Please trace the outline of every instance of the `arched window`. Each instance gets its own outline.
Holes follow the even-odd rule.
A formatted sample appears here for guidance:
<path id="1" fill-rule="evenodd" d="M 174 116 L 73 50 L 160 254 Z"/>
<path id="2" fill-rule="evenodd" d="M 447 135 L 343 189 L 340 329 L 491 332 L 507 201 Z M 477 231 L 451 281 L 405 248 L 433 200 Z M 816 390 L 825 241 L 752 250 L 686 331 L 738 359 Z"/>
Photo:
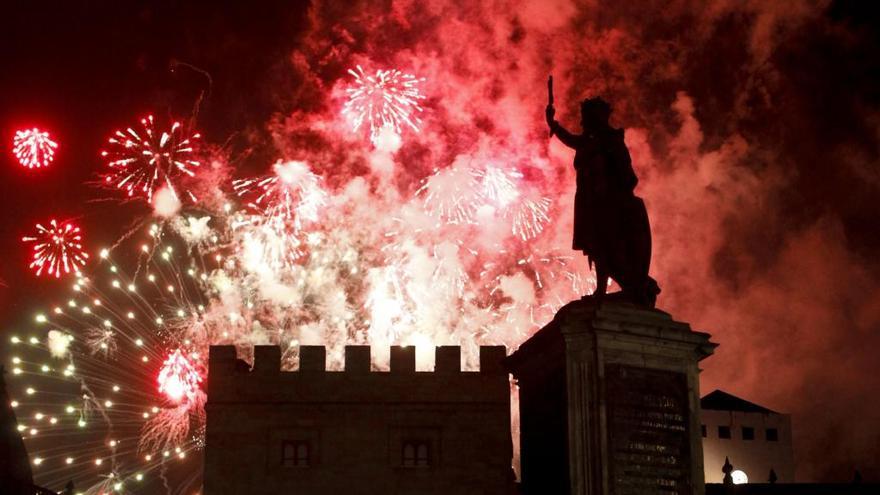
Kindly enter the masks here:
<path id="1" fill-rule="evenodd" d="M 408 440 L 403 442 L 402 451 L 402 457 L 401 464 L 403 467 L 418 468 L 430 467 L 431 463 L 431 451 L 429 442 L 420 440 Z"/>
<path id="2" fill-rule="evenodd" d="M 403 464 L 406 466 L 410 466 L 414 465 L 415 461 L 415 446 L 411 443 L 406 443 L 403 447 Z"/>
<path id="3" fill-rule="evenodd" d="M 429 466 L 429 449 L 427 443 L 421 443 L 417 445 L 416 454 L 416 465 Z"/>
<path id="4" fill-rule="evenodd" d="M 284 467 L 308 467 L 310 464 L 310 446 L 308 441 L 294 440 L 286 440 L 282 442 L 282 452 L 281 465 Z"/>

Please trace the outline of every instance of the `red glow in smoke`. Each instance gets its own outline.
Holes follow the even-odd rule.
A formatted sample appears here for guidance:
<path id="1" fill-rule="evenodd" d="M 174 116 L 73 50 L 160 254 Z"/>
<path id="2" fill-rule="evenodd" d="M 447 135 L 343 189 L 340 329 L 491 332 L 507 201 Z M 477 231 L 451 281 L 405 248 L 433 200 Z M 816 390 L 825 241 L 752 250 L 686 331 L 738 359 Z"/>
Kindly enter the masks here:
<path id="1" fill-rule="evenodd" d="M 21 165 L 28 168 L 39 168 L 48 166 L 54 159 L 55 150 L 58 146 L 56 142 L 51 139 L 49 133 L 35 127 L 31 129 L 25 129 L 16 131 L 13 141 L 13 153 Z"/>
<path id="2" fill-rule="evenodd" d="M 157 379 L 158 391 L 174 402 L 179 404 L 186 400 L 190 402 L 194 400 L 200 384 L 203 380 L 200 372 L 188 358 L 182 354 L 180 350 L 174 350 L 164 362 Z"/>

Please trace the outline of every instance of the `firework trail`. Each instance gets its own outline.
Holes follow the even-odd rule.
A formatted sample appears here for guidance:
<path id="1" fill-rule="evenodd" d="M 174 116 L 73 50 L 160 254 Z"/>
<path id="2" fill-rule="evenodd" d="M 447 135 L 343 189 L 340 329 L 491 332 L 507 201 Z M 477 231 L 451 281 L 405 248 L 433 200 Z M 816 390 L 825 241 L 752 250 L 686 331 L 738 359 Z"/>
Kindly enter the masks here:
<path id="1" fill-rule="evenodd" d="M 46 167 L 53 161 L 56 150 L 58 146 L 56 142 L 51 139 L 48 132 L 42 131 L 37 128 L 17 130 L 13 139 L 13 154 L 22 166 L 29 168 L 37 168 Z"/>
<path id="2" fill-rule="evenodd" d="M 202 444 L 205 394 L 201 388 L 205 370 L 200 358 L 207 355 L 208 346 L 215 342 L 230 342 L 228 333 L 205 332 L 209 279 L 205 259 L 177 255 L 172 245 L 157 245 L 155 249 L 145 244 L 137 251 L 154 253 L 141 276 L 130 276 L 103 250 L 99 266 L 103 274 L 93 279 L 78 272 L 69 301 L 35 317 L 36 331 L 45 331 L 45 338 L 12 336 L 11 344 L 30 358 L 13 357 L 13 374 L 48 386 L 27 385 L 27 396 L 44 397 L 27 406 L 30 414 L 21 416 L 19 428 L 29 445 L 42 446 L 33 464 L 45 467 L 50 475 L 61 476 L 64 466 L 73 470 L 78 486 L 89 486 L 88 494 L 110 488 L 117 492 L 140 483 L 151 473 L 164 470 L 168 461 L 182 461 Z M 71 441 L 48 445 L 40 443 L 60 436 Z M 67 480 L 61 477 L 48 480 L 47 484 L 60 486 Z M 16 401 L 15 408 L 26 407 Z"/>
<path id="3" fill-rule="evenodd" d="M 35 235 L 22 237 L 22 242 L 33 243 L 33 260 L 29 265 L 39 277 L 44 271 L 48 275 L 60 278 L 62 274 L 78 273 L 85 264 L 89 255 L 83 250 L 81 229 L 70 221 L 61 222 L 51 219 L 48 227 L 37 223 Z"/>
<path id="4" fill-rule="evenodd" d="M 163 184 L 178 200 L 180 196 L 175 180 L 181 174 L 191 177 L 195 176 L 194 169 L 200 166 L 200 162 L 194 159 L 194 143 L 200 138 L 200 134 L 185 135 L 180 122 L 175 122 L 169 131 L 158 132 L 155 128 L 153 115 L 140 120 L 142 129 L 138 131 L 131 127 L 117 131 L 108 139 L 109 147 L 100 154 L 105 158 L 110 171 L 102 175 L 106 184 L 120 190 L 124 190 L 128 197 L 142 196 L 151 202 L 156 191 Z M 195 202 L 195 197 L 187 190 L 187 195 Z"/>
<path id="5" fill-rule="evenodd" d="M 371 140 L 375 143 L 383 129 L 390 128 L 399 136 L 405 126 L 418 133 L 420 120 L 414 113 L 423 111 L 418 102 L 426 98 L 419 91 L 418 84 L 424 80 L 396 69 L 377 70 L 374 75 L 367 75 L 359 64 L 355 70 L 348 71 L 355 79 L 353 86 L 345 90 L 348 98 L 341 113 L 350 120 L 355 131 L 362 127 L 368 127 Z"/>

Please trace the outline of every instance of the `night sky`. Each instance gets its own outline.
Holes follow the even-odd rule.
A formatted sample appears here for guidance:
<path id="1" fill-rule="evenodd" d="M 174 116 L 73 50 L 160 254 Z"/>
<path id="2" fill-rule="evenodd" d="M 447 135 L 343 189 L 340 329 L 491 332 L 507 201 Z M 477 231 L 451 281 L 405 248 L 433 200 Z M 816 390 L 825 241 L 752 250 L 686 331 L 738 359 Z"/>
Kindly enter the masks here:
<path id="1" fill-rule="evenodd" d="M 290 76 L 282 64 L 302 28 L 304 9 L 293 2 L 264 2 L 259 5 L 217 7 L 207 2 L 124 2 L 52 2 L 35 6 L 24 2 L 8 9 L 4 31 L 2 88 L 2 135 L 11 137 L 16 130 L 33 126 L 51 129 L 62 143 L 53 166 L 34 173 L 17 165 L 10 152 L 11 138 L 4 140 L 3 196 L 13 214 L 3 216 L 3 252 L 9 259 L 0 276 L 10 287 L 28 287 L 3 294 L 4 303 L 27 309 L 33 291 L 50 290 L 51 284 L 35 280 L 23 267 L 30 254 L 21 249 L 20 238 L 37 221 L 50 216 L 80 219 L 95 246 L 115 241 L 117 232 L 99 227 L 110 222 L 124 227 L 125 220 L 148 211 L 133 204 L 125 212 L 104 204 L 88 204 L 105 196 L 85 184 L 95 180 L 101 164 L 99 153 L 111 131 L 127 126 L 151 112 L 160 118 L 190 114 L 200 92 L 207 90 L 205 78 L 194 71 L 174 67 L 175 60 L 191 62 L 212 75 L 211 97 L 202 105 L 199 129 L 209 141 L 232 144 L 243 157 L 244 166 L 261 163 L 266 151 L 264 124 L 284 100 L 271 89 L 273 81 Z"/>
<path id="2" fill-rule="evenodd" d="M 845 481 L 858 468 L 868 480 L 880 479 L 880 413 L 873 405 L 880 391 L 876 350 L 880 344 L 880 104 L 880 29 L 868 2 L 619 2 L 554 0 L 451 7 L 442 2 L 122 2 L 19 2 L 4 6 L 0 30 L 0 191 L 5 213 L 0 220 L 0 321 L 2 334 L 27 328 L 34 312 L 65 294 L 70 283 L 35 277 L 27 268 L 28 252 L 20 240 L 39 220 L 77 218 L 92 250 L 112 243 L 138 219 L 152 214 L 145 202 L 118 203 L 119 196 L 90 186 L 103 166 L 98 153 L 111 132 L 151 113 L 162 119 L 190 118 L 236 178 L 261 173 L 278 158 L 332 161 L 316 171 L 337 189 L 352 177 L 365 176 L 373 190 L 391 185 L 408 195 L 431 169 L 487 147 L 505 150 L 506 156 L 539 155 L 547 167 L 526 168 L 526 176 L 560 201 L 554 244 L 567 248 L 570 230 L 571 154 L 547 140 L 543 122 L 544 80 L 551 71 L 557 81 L 557 119 L 574 128 L 579 99 L 599 93 L 614 104 L 613 124 L 624 128 L 655 236 L 652 274 L 663 288 L 658 307 L 710 334 L 722 346 L 703 365 L 702 393 L 720 388 L 772 409 L 793 414 L 798 475 L 802 480 Z M 339 110 L 338 90 L 350 67 L 363 63 L 404 66 L 427 77 L 424 130 L 394 156 L 405 166 L 384 180 L 367 156 L 317 128 Z M 10 150 L 14 130 L 34 125 L 51 130 L 61 146 L 49 168 L 29 171 L 17 164 Z"/>

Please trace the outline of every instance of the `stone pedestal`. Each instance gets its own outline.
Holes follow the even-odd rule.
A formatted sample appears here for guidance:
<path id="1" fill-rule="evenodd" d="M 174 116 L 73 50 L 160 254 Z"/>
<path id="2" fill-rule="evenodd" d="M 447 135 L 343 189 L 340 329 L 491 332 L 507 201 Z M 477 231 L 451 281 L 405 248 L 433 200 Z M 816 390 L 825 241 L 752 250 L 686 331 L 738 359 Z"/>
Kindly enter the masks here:
<path id="1" fill-rule="evenodd" d="M 675 321 L 665 312 L 641 308 L 623 303 L 606 302 L 602 304 L 586 299 L 568 304 L 559 311 L 553 321 L 525 343 L 504 362 L 519 384 L 521 428 L 521 475 L 523 492 L 527 494 L 616 495 L 705 494 L 699 413 L 699 361 L 711 355 L 716 345 L 710 342 L 708 334 L 692 331 L 688 324 Z"/>

